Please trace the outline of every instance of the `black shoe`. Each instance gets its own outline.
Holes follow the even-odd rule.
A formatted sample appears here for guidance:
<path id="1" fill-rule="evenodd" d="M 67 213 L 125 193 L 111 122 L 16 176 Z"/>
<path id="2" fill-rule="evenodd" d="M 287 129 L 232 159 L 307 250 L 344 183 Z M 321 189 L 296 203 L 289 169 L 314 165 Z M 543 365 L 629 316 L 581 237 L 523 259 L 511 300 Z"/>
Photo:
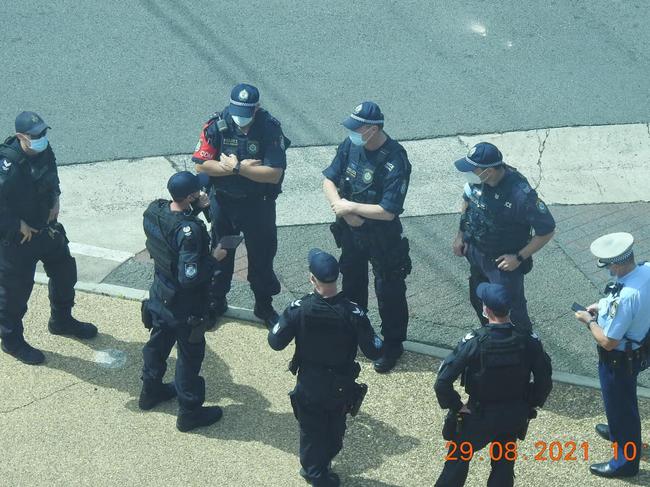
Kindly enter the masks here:
<path id="1" fill-rule="evenodd" d="M 73 336 L 82 339 L 87 339 L 95 337 L 98 331 L 96 326 L 90 323 L 82 322 L 70 316 L 67 320 L 56 320 L 51 317 L 48 323 L 48 328 L 50 333 L 56 335 L 62 335 Z"/>
<path id="2" fill-rule="evenodd" d="M 304 468 L 301 468 L 299 473 L 306 482 L 317 487 L 336 487 L 340 486 L 340 480 L 339 476 L 335 473 L 330 471 L 325 479 L 321 479 L 316 483 L 308 476 Z"/>
<path id="3" fill-rule="evenodd" d="M 161 384 L 150 385 L 148 384 L 143 386 L 139 399 L 139 408 L 143 410 L 149 410 L 161 403 L 169 400 L 177 396 L 177 392 L 174 383 L 168 383 L 164 384 L 160 383 Z"/>
<path id="4" fill-rule="evenodd" d="M 270 304 L 266 305 L 258 305 L 256 302 L 254 309 L 254 315 L 263 321 L 268 330 L 269 329 L 273 328 L 279 319 L 279 315 L 275 310 Z"/>
<path id="5" fill-rule="evenodd" d="M 209 407 L 202 407 L 194 411 L 177 415 L 176 428 L 182 432 L 187 432 L 196 428 L 210 425 L 215 423 L 221 419 L 223 412 L 221 408 L 217 406 L 213 406 Z"/>
<path id="6" fill-rule="evenodd" d="M 2 351 L 12 356 L 23 363 L 30 365 L 37 365 L 42 363 L 46 360 L 44 354 L 39 350 L 31 346 L 23 340 L 14 348 L 7 348 L 6 344 L 2 341 L 1 347 Z"/>
<path id="7" fill-rule="evenodd" d="M 398 359 L 400 358 L 404 351 L 402 343 L 399 343 L 399 345 L 385 345 L 386 347 L 384 354 L 381 358 L 374 362 L 374 368 L 376 372 L 381 373 L 386 373 L 393 369 L 397 363 Z"/>
<path id="8" fill-rule="evenodd" d="M 598 464 L 592 464 L 590 467 L 590 472 L 595 475 L 600 477 L 609 478 L 615 478 L 632 477 L 638 475 L 638 466 L 634 472 L 630 469 L 623 468 L 616 470 L 612 469 L 609 463 L 600 463 Z"/>
<path id="9" fill-rule="evenodd" d="M 610 439 L 610 435 L 609 426 L 606 424 L 598 424 L 595 426 L 595 430 L 600 437 L 608 441 L 612 441 Z"/>

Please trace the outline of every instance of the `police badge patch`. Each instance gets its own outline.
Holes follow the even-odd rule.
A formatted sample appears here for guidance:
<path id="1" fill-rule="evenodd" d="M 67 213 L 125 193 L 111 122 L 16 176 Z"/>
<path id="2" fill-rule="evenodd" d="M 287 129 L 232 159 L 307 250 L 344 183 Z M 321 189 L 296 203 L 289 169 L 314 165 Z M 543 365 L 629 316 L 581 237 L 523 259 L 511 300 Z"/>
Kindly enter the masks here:
<path id="1" fill-rule="evenodd" d="M 537 208 L 540 213 L 547 213 L 548 211 L 548 209 L 544 202 L 540 199 L 538 199 L 536 205 Z"/>
<path id="2" fill-rule="evenodd" d="M 614 318 L 616 316 L 618 308 L 618 301 L 612 301 L 610 304 L 609 310 L 608 314 L 610 318 Z"/>
<path id="3" fill-rule="evenodd" d="M 241 90 L 238 96 L 239 100 L 243 102 L 246 102 L 248 99 L 249 95 L 247 91 L 245 90 Z"/>
<path id="4" fill-rule="evenodd" d="M 185 236 L 189 236 L 188 237 L 192 235 L 192 231 L 190 226 L 184 226 L 182 229 L 183 232 Z"/>
<path id="5" fill-rule="evenodd" d="M 257 142 L 249 142 L 247 145 L 247 149 L 250 154 L 255 155 L 258 153 L 259 147 Z"/>
<path id="6" fill-rule="evenodd" d="M 193 263 L 189 263 L 191 264 L 185 264 L 185 277 L 189 279 L 196 277 L 197 273 L 197 265 Z"/>
<path id="7" fill-rule="evenodd" d="M 364 172 L 362 177 L 364 183 L 369 183 L 372 181 L 373 177 L 373 171 L 367 170 L 365 171 Z"/>
<path id="8" fill-rule="evenodd" d="M 277 334 L 280 329 L 280 324 L 279 322 L 275 324 L 272 330 L 272 332 L 273 334 Z"/>
<path id="9" fill-rule="evenodd" d="M 406 192 L 407 188 L 407 184 L 406 180 L 403 180 L 403 181 L 400 188 L 400 192 L 403 196 Z"/>
<path id="10" fill-rule="evenodd" d="M 353 112 L 355 115 L 361 112 L 363 105 L 362 104 L 358 104 L 360 105 L 356 106 Z"/>

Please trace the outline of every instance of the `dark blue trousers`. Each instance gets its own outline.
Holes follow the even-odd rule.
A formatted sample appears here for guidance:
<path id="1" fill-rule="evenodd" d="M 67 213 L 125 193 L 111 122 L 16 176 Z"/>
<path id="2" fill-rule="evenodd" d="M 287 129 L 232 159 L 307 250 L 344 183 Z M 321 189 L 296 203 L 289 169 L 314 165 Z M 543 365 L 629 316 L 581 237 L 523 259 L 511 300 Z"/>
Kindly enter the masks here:
<path id="1" fill-rule="evenodd" d="M 44 269 L 49 278 L 48 290 L 51 308 L 54 316 L 68 317 L 74 304 L 75 291 L 74 287 L 77 281 L 77 271 L 75 259 L 71 255 L 63 226 L 56 224 L 57 232 L 52 234 L 45 230 L 32 237 L 32 241 L 21 244 L 13 240 L 0 240 L 0 337 L 7 348 L 11 349 L 23 342 L 23 318 L 27 310 L 27 304 L 34 285 L 34 274 L 38 260 L 43 261 Z"/>
<path id="2" fill-rule="evenodd" d="M 360 238 L 345 225 L 341 243 L 341 256 L 339 261 L 342 278 L 342 292 L 346 297 L 366 310 L 368 306 L 369 262 L 373 263 L 374 286 L 378 304 L 378 309 L 381 320 L 381 332 L 387 344 L 400 344 L 406 339 L 409 316 L 406 295 L 406 289 L 405 276 L 396 275 L 387 276 L 374 267 L 380 267 L 389 274 L 394 270 L 389 268 L 384 255 L 367 241 Z M 399 233 L 385 236 L 397 242 L 401 239 Z"/>
<path id="3" fill-rule="evenodd" d="M 248 264 L 248 281 L 257 301 L 262 304 L 270 304 L 273 296 L 280 292 L 280 284 L 274 271 L 273 264 L 277 249 L 276 205 L 274 199 L 262 197 L 235 199 L 213 194 L 211 196 L 212 240 L 215 247 L 222 236 L 243 233 L 247 252 Z M 225 297 L 230 290 L 234 266 L 235 252 L 230 251 L 225 259 L 221 263 L 222 271 L 218 278 L 218 295 Z"/>
<path id="4" fill-rule="evenodd" d="M 205 341 L 203 337 L 200 343 L 189 343 L 189 336 L 191 331 L 189 325 L 177 323 L 170 325 L 159 320 L 154 315 L 154 325 L 151 330 L 150 338 L 143 348 L 143 358 L 144 362 L 142 374 L 143 383 L 160 384 L 167 369 L 167 359 L 174 345 L 177 345 L 177 359 L 175 373 L 175 386 L 177 391 L 180 414 L 192 411 L 202 406 L 205 400 L 205 381 L 199 374 L 205 353 Z"/>
<path id="5" fill-rule="evenodd" d="M 640 455 L 642 451 L 641 426 L 637 396 L 637 378 L 639 371 L 638 363 L 633 366 L 631 373 L 625 365 L 613 366 L 599 361 L 598 370 L 606 416 L 610 431 L 610 440 L 618 444 L 618 451 L 617 458 L 612 458 L 609 462 L 611 467 L 616 470 L 623 469 L 629 473 L 636 473 L 639 468 Z M 628 446 L 628 457 L 633 461 L 628 461 L 625 457 L 623 449 L 628 441 L 636 444 L 636 455 L 633 459 L 633 449 Z"/>
<path id="6" fill-rule="evenodd" d="M 511 320 L 514 325 L 528 331 L 532 331 L 532 323 L 528 314 L 527 303 L 524 292 L 524 276 L 519 267 L 513 271 L 505 271 L 499 270 L 493 258 L 488 258 L 478 249 L 470 243 L 466 256 L 470 264 L 470 274 L 469 287 L 470 301 L 482 323 L 487 323 L 487 319 L 482 316 L 482 304 L 476 293 L 476 287 L 482 282 L 488 282 L 505 286 L 509 293 L 512 301 Z"/>

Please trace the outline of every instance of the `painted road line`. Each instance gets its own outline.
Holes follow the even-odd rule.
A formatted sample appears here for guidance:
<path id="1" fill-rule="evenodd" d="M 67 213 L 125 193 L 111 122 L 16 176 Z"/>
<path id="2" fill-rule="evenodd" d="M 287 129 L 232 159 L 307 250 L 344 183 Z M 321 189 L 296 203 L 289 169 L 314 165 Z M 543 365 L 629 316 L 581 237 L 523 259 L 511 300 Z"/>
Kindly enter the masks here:
<path id="1" fill-rule="evenodd" d="M 74 242 L 69 242 L 70 253 L 91 257 L 122 263 L 135 256 L 133 253 L 100 247 Z"/>

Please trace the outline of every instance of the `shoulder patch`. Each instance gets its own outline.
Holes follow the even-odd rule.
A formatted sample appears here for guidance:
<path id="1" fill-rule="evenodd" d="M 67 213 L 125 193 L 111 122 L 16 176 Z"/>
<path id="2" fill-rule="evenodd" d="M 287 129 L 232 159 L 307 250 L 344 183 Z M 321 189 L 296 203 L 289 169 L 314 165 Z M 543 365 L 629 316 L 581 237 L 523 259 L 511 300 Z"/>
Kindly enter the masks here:
<path id="1" fill-rule="evenodd" d="M 373 339 L 373 343 L 376 349 L 381 349 L 383 345 L 383 341 L 382 340 L 379 336 L 375 335 Z"/>
<path id="2" fill-rule="evenodd" d="M 189 279 L 193 279 L 197 274 L 197 264 L 193 263 L 188 263 L 190 264 L 185 264 L 185 269 L 184 274 L 185 272 L 185 277 Z"/>
<path id="3" fill-rule="evenodd" d="M 530 193 L 532 191 L 532 187 L 530 185 L 527 181 L 521 181 L 523 182 L 519 183 L 518 187 L 526 194 Z"/>
<path id="4" fill-rule="evenodd" d="M 192 230 L 190 226 L 189 225 L 183 227 L 182 230 L 184 234 L 184 235 L 188 237 L 192 235 Z"/>
<path id="5" fill-rule="evenodd" d="M 394 163 L 388 162 L 385 165 L 385 167 L 389 172 L 393 170 L 395 167 Z"/>
<path id="6" fill-rule="evenodd" d="M 352 309 L 352 313 L 361 317 L 365 316 L 365 314 L 363 310 L 357 305 L 355 304 Z"/>
<path id="7" fill-rule="evenodd" d="M 530 336 L 534 339 L 539 341 L 540 340 L 538 335 L 534 332 L 533 333 L 532 331 Z"/>
<path id="8" fill-rule="evenodd" d="M 462 340 L 463 344 L 464 343 L 475 337 L 475 336 L 474 332 L 469 332 Z"/>
<path id="9" fill-rule="evenodd" d="M 9 171 L 10 167 L 11 167 L 12 163 L 6 159 L 2 159 L 0 163 L 1 165 L 1 169 L 4 171 Z"/>
<path id="10" fill-rule="evenodd" d="M 273 326 L 272 331 L 273 334 L 277 334 L 280 329 L 280 323 L 278 322 Z"/>
<path id="11" fill-rule="evenodd" d="M 540 199 L 538 197 L 536 204 L 536 206 L 537 210 L 541 213 L 547 213 L 548 211 L 548 209 L 544 202 Z"/>
<path id="12" fill-rule="evenodd" d="M 400 189 L 400 193 L 403 195 L 406 193 L 407 189 L 407 182 L 405 178 L 402 182 Z"/>
<path id="13" fill-rule="evenodd" d="M 619 302 L 616 300 L 615 300 L 611 302 L 609 308 L 608 315 L 610 318 L 614 318 L 616 316 L 618 308 Z"/>
<path id="14" fill-rule="evenodd" d="M 301 299 L 299 299 L 294 301 L 290 304 L 291 309 L 292 308 L 296 308 L 301 306 Z"/>

